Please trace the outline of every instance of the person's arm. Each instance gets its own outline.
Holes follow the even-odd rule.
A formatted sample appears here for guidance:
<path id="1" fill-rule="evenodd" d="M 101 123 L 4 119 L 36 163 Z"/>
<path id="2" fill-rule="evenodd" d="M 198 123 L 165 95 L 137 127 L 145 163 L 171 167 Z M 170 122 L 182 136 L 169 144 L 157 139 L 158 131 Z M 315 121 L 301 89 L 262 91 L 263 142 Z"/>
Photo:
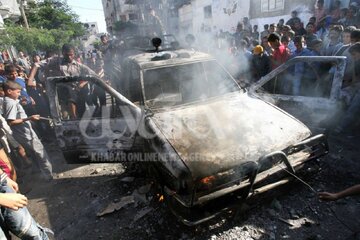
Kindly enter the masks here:
<path id="1" fill-rule="evenodd" d="M 34 81 L 35 76 L 37 72 L 40 67 L 41 66 L 37 63 L 35 63 L 32 68 L 30 72 L 30 74 L 28 80 L 27 85 L 32 87 L 36 86 L 35 82 Z"/>
<path id="2" fill-rule="evenodd" d="M 322 192 L 318 193 L 318 195 L 321 200 L 328 201 L 333 201 L 349 196 L 360 194 L 360 184 L 356 185 L 355 185 L 344 190 L 336 193 Z"/>
<path id="3" fill-rule="evenodd" d="M 29 117 L 28 118 L 20 119 L 9 120 L 9 118 L 7 121 L 10 127 L 11 126 L 22 124 L 27 121 L 35 121 L 40 120 L 40 115 L 33 115 Z"/>
<path id="4" fill-rule="evenodd" d="M 18 193 L 0 193 L 0 206 L 1 206 L 15 210 L 17 210 L 26 206 L 28 202 L 27 198 L 23 195 Z"/>
<path id="5" fill-rule="evenodd" d="M 10 187 L 16 192 L 19 190 L 18 184 L 6 175 L 6 172 L 5 174 L 1 168 L 0 169 L 0 183 L 4 182 L 5 180 L 7 181 L 7 185 Z"/>

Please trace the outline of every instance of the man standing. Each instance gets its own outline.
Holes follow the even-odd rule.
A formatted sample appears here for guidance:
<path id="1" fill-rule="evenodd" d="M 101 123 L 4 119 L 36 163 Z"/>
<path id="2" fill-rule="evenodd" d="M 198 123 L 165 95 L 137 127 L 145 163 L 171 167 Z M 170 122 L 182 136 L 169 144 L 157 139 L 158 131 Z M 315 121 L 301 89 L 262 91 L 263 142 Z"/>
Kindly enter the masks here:
<path id="1" fill-rule="evenodd" d="M 99 56 L 103 63 L 104 74 L 104 78 L 107 80 L 111 80 L 112 64 L 113 57 L 114 55 L 112 51 L 114 51 L 112 48 L 111 42 L 109 42 L 108 37 L 105 35 L 100 36 L 101 44 L 99 48 L 100 52 Z"/>
<path id="2" fill-rule="evenodd" d="M 272 69 L 274 69 L 276 68 L 288 60 L 290 54 L 286 47 L 280 42 L 280 36 L 276 33 L 271 33 L 268 38 L 268 41 L 272 48 L 273 48 L 273 52 L 271 56 Z"/>
<path id="3" fill-rule="evenodd" d="M 295 64 L 294 71 L 294 77 L 292 80 L 292 94 L 296 96 L 300 95 L 301 94 L 306 93 L 312 90 L 311 87 L 314 83 L 314 77 L 311 71 L 306 71 L 304 62 L 299 62 Z M 294 39 L 294 43 L 296 47 L 296 51 L 290 56 L 293 58 L 299 56 L 314 56 L 314 54 L 309 49 L 305 48 L 305 41 L 303 36 L 296 36 Z M 300 91 L 303 90 L 305 91 Z"/>
<path id="4" fill-rule="evenodd" d="M 29 82 L 33 81 L 33 77 L 37 73 L 38 68 L 43 67 L 44 69 L 44 77 L 71 76 L 83 76 L 90 75 L 97 76 L 90 68 L 80 63 L 75 60 L 75 50 L 74 46 L 67 44 L 63 44 L 62 51 L 63 57 L 55 57 L 50 60 L 46 65 L 42 66 L 35 64 L 32 70 L 29 78 Z M 78 93 L 75 89 L 83 86 L 87 84 L 84 81 L 81 86 L 76 86 L 70 85 L 62 86 L 58 91 L 62 92 L 60 100 L 64 107 L 68 108 L 70 112 L 70 119 L 78 119 L 78 112 L 77 105 L 79 105 L 78 98 Z"/>
<path id="5" fill-rule="evenodd" d="M 26 74 L 29 74 L 31 66 L 30 68 L 30 66 L 29 61 L 25 55 L 21 50 L 19 53 L 19 55 L 18 64 L 23 68 Z"/>
<path id="6" fill-rule="evenodd" d="M 252 79 L 255 81 L 259 80 L 262 77 L 269 73 L 271 69 L 271 65 L 269 57 L 265 54 L 264 55 L 264 50 L 262 46 L 258 45 L 254 47 L 253 52 L 253 56 L 251 60 L 251 65 Z"/>

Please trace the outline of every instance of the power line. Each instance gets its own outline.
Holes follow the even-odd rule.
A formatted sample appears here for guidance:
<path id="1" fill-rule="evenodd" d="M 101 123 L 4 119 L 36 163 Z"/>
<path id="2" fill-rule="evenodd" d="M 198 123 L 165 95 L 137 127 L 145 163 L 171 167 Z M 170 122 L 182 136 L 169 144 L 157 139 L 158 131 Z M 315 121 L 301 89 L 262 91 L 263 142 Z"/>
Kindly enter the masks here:
<path id="1" fill-rule="evenodd" d="M 87 10 L 99 11 L 103 11 L 103 9 L 88 8 L 79 6 L 71 5 L 67 5 L 74 8 L 77 8 Z"/>

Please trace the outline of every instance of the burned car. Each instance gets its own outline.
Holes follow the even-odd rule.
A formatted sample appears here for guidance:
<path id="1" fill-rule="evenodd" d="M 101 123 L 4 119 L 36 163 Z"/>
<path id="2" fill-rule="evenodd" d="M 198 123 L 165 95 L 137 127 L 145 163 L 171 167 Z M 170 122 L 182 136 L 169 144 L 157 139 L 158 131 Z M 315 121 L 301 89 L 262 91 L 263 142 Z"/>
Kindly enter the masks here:
<path id="1" fill-rule="evenodd" d="M 224 199 L 230 198 L 238 202 L 247 198 L 249 193 L 263 189 L 286 176 L 289 172 L 294 173 L 308 161 L 326 154 L 328 150 L 327 143 L 324 135 L 313 135 L 307 126 L 288 113 L 261 98 L 254 93 L 240 87 L 228 72 L 210 55 L 192 50 L 181 49 L 156 53 L 143 52 L 128 56 L 123 63 L 123 73 L 119 80 L 118 91 L 97 78 L 88 76 L 74 77 L 57 77 L 48 79 L 47 89 L 58 142 L 67 162 L 72 163 L 83 163 L 135 161 L 149 170 L 162 186 L 166 200 L 174 213 L 187 225 L 194 225 L 210 219 L 227 207 L 222 205 Z M 79 119 L 71 119 L 67 113 L 66 105 L 61 98 L 61 89 L 65 86 L 71 86 L 79 91 Z M 94 92 L 100 90 L 106 94 L 106 103 L 100 104 Z"/>

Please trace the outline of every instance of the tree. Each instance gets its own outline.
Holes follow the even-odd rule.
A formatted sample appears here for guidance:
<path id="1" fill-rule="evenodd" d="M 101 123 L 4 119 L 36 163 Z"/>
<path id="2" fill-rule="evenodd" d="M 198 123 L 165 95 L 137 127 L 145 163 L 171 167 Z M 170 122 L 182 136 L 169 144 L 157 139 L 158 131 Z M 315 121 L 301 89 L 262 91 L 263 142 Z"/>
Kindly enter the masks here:
<path id="1" fill-rule="evenodd" d="M 7 26 L 0 41 L 0 45 L 12 45 L 18 49 L 29 52 L 40 51 L 55 50 L 59 50 L 64 43 L 70 42 L 71 32 L 67 31 L 62 31 L 54 29 L 50 30 L 44 29 L 31 28 L 26 31 L 23 27 L 15 26 Z"/>
<path id="2" fill-rule="evenodd" d="M 65 1 L 61 0 L 43 0 L 41 1 L 28 2 L 28 8 L 26 9 L 26 13 L 30 27 L 33 28 L 42 28 L 50 30 L 56 29 L 58 30 L 71 32 L 71 37 L 75 38 L 85 35 L 85 30 L 83 26 L 79 21 L 79 16 L 72 12 L 70 8 Z"/>
<path id="3" fill-rule="evenodd" d="M 77 44 L 76 38 L 84 35 L 85 31 L 82 24 L 78 20 L 78 16 L 72 12 L 66 3 L 61 0 L 45 0 L 39 1 L 29 2 L 29 6 L 26 10 L 26 13 L 30 27 L 29 31 L 18 25 L 7 22 L 5 24 L 5 30 L 1 33 L 0 44 L 2 46 L 8 46 L 12 45 L 21 50 L 26 51 L 29 53 L 36 51 L 45 51 L 50 50 L 55 51 L 60 50 L 63 44 L 72 42 Z M 21 18 L 19 24 L 22 20 Z"/>

